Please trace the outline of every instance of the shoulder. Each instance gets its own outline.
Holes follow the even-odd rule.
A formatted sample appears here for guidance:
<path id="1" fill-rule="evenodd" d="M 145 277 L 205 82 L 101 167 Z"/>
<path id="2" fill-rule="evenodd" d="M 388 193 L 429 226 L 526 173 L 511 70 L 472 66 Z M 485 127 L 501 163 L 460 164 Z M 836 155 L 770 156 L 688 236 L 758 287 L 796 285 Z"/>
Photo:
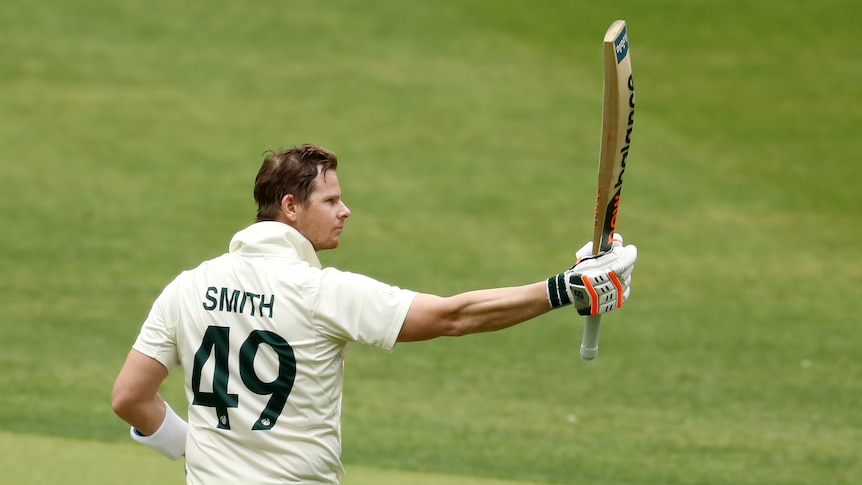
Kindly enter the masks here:
<path id="1" fill-rule="evenodd" d="M 415 296 L 416 292 L 386 283 L 362 274 L 339 270 L 332 268 L 323 268 L 319 274 L 320 279 L 316 289 L 318 303 L 322 305 L 339 307 L 348 311 L 354 311 L 358 307 L 362 307 L 363 311 L 375 309 L 382 311 L 402 307 L 404 303 L 412 301 Z"/>

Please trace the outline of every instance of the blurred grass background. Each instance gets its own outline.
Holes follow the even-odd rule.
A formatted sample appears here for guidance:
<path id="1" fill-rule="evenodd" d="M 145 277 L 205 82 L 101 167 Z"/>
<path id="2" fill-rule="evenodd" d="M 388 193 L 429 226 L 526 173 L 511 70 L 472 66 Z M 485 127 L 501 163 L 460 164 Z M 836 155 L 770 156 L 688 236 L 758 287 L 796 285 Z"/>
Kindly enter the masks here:
<path id="1" fill-rule="evenodd" d="M 786 484 L 859 482 L 862 478 L 858 400 L 862 386 L 858 331 L 862 270 L 855 242 L 862 236 L 860 54 L 856 20 L 862 5 L 851 1 L 623 1 L 606 4 L 556 1 L 286 2 L 48 0 L 0 3 L 0 289 L 0 429 L 5 436 L 26 435 L 111 443 L 127 441 L 126 427 L 109 411 L 110 386 L 155 296 L 176 273 L 224 251 L 233 233 L 253 221 L 252 182 L 264 151 L 314 141 L 339 153 L 342 188 L 353 212 L 339 250 L 320 255 L 325 263 L 421 291 L 450 294 L 469 289 L 534 282 L 571 265 L 573 251 L 589 238 L 601 113 L 601 37 L 613 19 L 628 21 L 637 96 L 636 122 L 619 230 L 641 249 L 633 296 L 625 311 L 605 318 L 600 357 L 587 364 L 576 355 L 583 322 L 564 310 L 506 332 L 400 346 L 392 355 L 355 346 L 350 350 L 345 382 L 344 461 L 351 466 L 550 483 Z M 173 376 L 164 393 L 182 403 L 181 382 Z M 34 483 L 34 476 L 18 473 L 9 483 Z"/>

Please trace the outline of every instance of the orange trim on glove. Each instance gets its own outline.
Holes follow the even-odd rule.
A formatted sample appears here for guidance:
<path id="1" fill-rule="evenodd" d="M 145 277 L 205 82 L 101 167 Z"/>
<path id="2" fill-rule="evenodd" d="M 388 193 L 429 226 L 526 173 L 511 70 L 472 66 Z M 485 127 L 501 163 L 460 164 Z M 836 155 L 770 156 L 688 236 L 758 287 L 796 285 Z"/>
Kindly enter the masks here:
<path id="1" fill-rule="evenodd" d="M 611 271 L 608 274 L 611 280 L 615 286 L 617 290 L 617 308 L 621 307 L 623 303 L 623 285 L 619 280 L 615 272 Z"/>
<path id="2" fill-rule="evenodd" d="M 581 279 L 585 287 L 590 294 L 590 299 L 591 303 L 590 312 L 591 315 L 598 315 L 598 294 L 594 288 L 589 278 L 585 275 L 581 275 Z"/>

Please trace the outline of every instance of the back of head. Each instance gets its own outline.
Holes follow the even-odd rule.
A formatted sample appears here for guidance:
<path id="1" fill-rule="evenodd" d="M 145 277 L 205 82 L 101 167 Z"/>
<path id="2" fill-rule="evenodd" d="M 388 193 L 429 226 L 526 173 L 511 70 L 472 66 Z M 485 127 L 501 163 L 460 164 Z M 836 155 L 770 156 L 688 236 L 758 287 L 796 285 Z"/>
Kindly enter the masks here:
<path id="1" fill-rule="evenodd" d="M 311 144 L 305 144 L 275 153 L 268 152 L 256 177 L 254 188 L 254 198 L 258 205 L 256 222 L 276 220 L 281 210 L 281 201 L 287 194 L 292 194 L 297 204 L 302 205 L 306 204 L 314 188 L 316 178 L 318 173 L 337 169 L 337 158 L 335 154 L 326 148 Z"/>

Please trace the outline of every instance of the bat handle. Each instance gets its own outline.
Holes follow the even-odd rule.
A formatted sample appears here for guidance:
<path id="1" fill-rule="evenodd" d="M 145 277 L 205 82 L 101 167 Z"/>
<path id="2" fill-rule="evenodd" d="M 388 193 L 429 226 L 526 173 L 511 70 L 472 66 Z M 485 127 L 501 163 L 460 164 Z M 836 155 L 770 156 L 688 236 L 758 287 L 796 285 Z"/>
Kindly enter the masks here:
<path id="1" fill-rule="evenodd" d="M 598 352 L 598 342 L 602 315 L 592 315 L 586 317 L 582 343 L 580 347 L 580 355 L 585 360 L 591 360 L 595 358 Z"/>

